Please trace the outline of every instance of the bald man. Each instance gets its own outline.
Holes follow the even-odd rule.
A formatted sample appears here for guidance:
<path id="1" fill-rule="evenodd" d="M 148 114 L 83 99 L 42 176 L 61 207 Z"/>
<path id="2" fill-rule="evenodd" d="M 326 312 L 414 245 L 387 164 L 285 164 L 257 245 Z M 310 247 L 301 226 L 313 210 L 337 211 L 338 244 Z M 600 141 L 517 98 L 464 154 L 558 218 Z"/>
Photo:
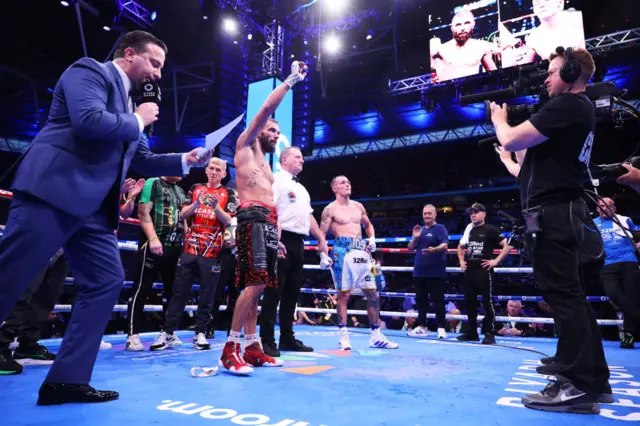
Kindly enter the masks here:
<path id="1" fill-rule="evenodd" d="M 481 64 L 486 71 L 495 71 L 497 67 L 492 57 L 493 44 L 483 40 L 472 39 L 471 35 L 475 27 L 475 17 L 471 11 L 466 10 L 458 13 L 452 19 L 451 28 L 453 39 L 441 45 L 439 38 L 432 39 L 430 43 L 430 51 L 432 66 L 437 76 L 437 81 L 442 81 L 474 75 L 480 72 Z"/>
<path id="2" fill-rule="evenodd" d="M 278 212 L 278 228 L 280 241 L 284 246 L 284 252 L 280 254 L 277 265 L 278 288 L 267 287 L 264 293 L 260 318 L 260 335 L 265 354 L 274 357 L 280 357 L 280 350 L 310 352 L 313 348 L 305 345 L 295 338 L 292 326 L 296 307 L 299 299 L 304 263 L 304 238 L 311 233 L 318 241 L 318 252 L 328 255 L 327 246 L 323 232 L 321 232 L 311 207 L 309 194 L 297 177 L 303 168 L 304 160 L 301 149 L 292 146 L 284 149 L 280 157 L 281 171 L 275 173 L 273 186 L 274 202 Z M 275 326 L 278 303 L 280 303 L 280 331 L 279 348 L 275 342 Z"/>
<path id="3" fill-rule="evenodd" d="M 616 214 L 616 207 L 614 201 L 610 198 L 605 198 L 598 203 L 599 218 L 594 221 L 602 236 L 606 258 L 601 274 L 602 285 L 607 296 L 620 308 L 624 315 L 623 330 L 623 336 L 620 343 L 621 348 L 630 349 L 634 348 L 634 334 L 640 326 L 640 272 L 636 248 L 637 241 L 640 236 L 640 230 L 630 218 Z"/>

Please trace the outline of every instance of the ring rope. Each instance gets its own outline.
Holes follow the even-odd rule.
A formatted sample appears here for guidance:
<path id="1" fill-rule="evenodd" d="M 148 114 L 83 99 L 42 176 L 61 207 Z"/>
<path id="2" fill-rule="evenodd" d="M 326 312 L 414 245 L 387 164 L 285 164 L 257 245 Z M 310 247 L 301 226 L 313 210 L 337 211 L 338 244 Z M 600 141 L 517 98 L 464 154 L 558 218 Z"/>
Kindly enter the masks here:
<path id="1" fill-rule="evenodd" d="M 494 321 L 501 322 L 515 321 L 526 323 L 554 324 L 554 318 L 496 316 Z M 336 309 L 297 307 L 296 311 L 300 312 L 330 314 L 337 314 Z M 404 312 L 380 311 L 380 316 L 391 317 L 418 318 L 418 314 L 412 312 L 408 313 Z M 610 326 L 623 324 L 623 320 L 617 320 L 597 319 L 598 325 L 605 325 Z M 144 305 L 144 312 L 162 312 L 163 305 Z M 72 305 L 65 304 L 55 305 L 54 311 L 59 312 L 71 312 Z M 461 315 L 447 314 L 445 319 L 456 320 L 468 320 L 468 315 Z M 368 316 L 367 310 L 347 310 L 347 314 L 363 316 Z M 127 312 L 128 305 L 124 304 L 119 304 L 114 306 L 113 312 Z M 193 312 L 197 311 L 197 305 L 187 305 L 184 312 Z M 221 305 L 219 311 L 227 311 L 227 305 Z M 436 319 L 435 314 L 428 313 L 427 318 Z M 478 315 L 478 321 L 482 321 L 484 315 Z M 261 306 L 257 309 L 261 312 Z"/>

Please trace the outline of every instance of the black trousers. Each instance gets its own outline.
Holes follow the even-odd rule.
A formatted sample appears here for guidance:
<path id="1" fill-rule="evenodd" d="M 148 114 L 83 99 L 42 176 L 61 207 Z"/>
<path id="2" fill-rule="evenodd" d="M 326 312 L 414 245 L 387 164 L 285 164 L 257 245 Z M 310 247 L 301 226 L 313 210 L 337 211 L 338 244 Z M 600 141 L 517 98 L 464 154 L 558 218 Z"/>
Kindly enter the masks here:
<path id="1" fill-rule="evenodd" d="M 595 397 L 607 389 L 608 384 L 609 370 L 605 359 L 600 331 L 591 305 L 586 299 L 580 272 L 580 264 L 584 262 L 580 247 L 584 240 L 590 238 L 584 232 L 598 232 L 588 213 L 584 202 L 578 201 L 543 208 L 540 223 L 542 231 L 537 234 L 535 239 L 528 237 L 527 242 L 531 248 L 534 279 L 541 292 L 544 299 L 552 309 L 554 318 L 558 325 L 559 337 L 556 357 L 563 367 L 558 374 L 568 379 L 579 389 Z"/>
<path id="2" fill-rule="evenodd" d="M 220 265 L 220 276 L 215 298 L 211 314 L 212 316 L 208 326 L 208 330 L 214 330 L 218 327 L 222 327 L 229 332 L 230 330 L 235 304 L 239 294 L 238 290 L 235 284 L 235 274 L 237 261 L 230 248 L 224 248 L 219 253 L 217 258 Z M 220 307 L 225 301 L 227 299 L 227 308 L 225 312 L 220 312 Z"/>
<path id="3" fill-rule="evenodd" d="M 147 242 L 138 250 L 138 265 L 136 278 L 133 285 L 133 294 L 128 304 L 127 321 L 127 332 L 129 336 L 140 333 L 140 327 L 144 320 L 144 306 L 152 290 L 153 283 L 161 276 L 163 287 L 164 298 L 168 301 L 171 299 L 174 281 L 178 260 L 183 250 L 181 246 L 163 246 L 163 253 L 159 256 L 152 253 Z M 163 307 L 163 311 L 166 313 L 168 302 Z"/>
<path id="4" fill-rule="evenodd" d="M 607 296 L 620 308 L 624 315 L 623 326 L 624 332 L 634 334 L 640 326 L 640 265 L 636 262 L 622 262 L 605 265 L 602 270 L 602 285 Z"/>
<path id="5" fill-rule="evenodd" d="M 198 256 L 183 252 L 177 266 L 172 295 L 169 304 L 163 329 L 166 333 L 172 333 L 179 327 L 181 318 L 191 294 L 195 276 L 199 276 L 200 286 L 196 316 L 195 333 L 206 333 L 209 320 L 220 274 L 220 268 L 217 259 Z"/>
<path id="6" fill-rule="evenodd" d="M 493 289 L 494 273 L 483 268 L 479 263 L 475 265 L 467 261 L 467 268 L 464 274 L 464 296 L 468 319 L 468 327 L 467 334 L 472 335 L 477 335 L 477 317 L 478 313 L 477 308 L 478 301 L 477 299 L 478 295 L 482 295 L 482 302 L 485 313 L 482 326 L 482 332 L 486 334 L 493 334 L 495 327 L 495 312 L 493 304 Z"/>
<path id="7" fill-rule="evenodd" d="M 296 305 L 299 299 L 304 263 L 304 236 L 283 230 L 281 234 L 281 241 L 286 249 L 286 257 L 278 259 L 277 269 L 278 273 L 278 288 L 265 287 L 260 318 L 260 336 L 263 342 L 275 344 L 274 330 L 275 326 L 278 303 L 280 303 L 279 323 L 280 327 L 280 341 L 290 342 L 294 340 L 293 323 Z"/>
<path id="8" fill-rule="evenodd" d="M 446 324 L 446 313 L 444 295 L 444 279 L 438 278 L 433 278 L 413 277 L 416 291 L 416 299 L 418 310 L 417 324 L 423 327 L 427 327 L 427 309 L 429 305 L 429 294 L 436 310 L 436 317 L 438 324 L 438 328 L 445 328 Z"/>
<path id="9" fill-rule="evenodd" d="M 62 255 L 51 265 L 45 269 L 33 280 L 28 289 L 9 314 L 5 322 L 0 329 L 0 348 L 8 346 L 17 336 L 20 346 L 25 347 L 35 345 L 40 338 L 40 326 L 48 322 L 48 315 L 53 309 L 62 292 L 64 283 L 68 273 L 69 269 L 65 256 Z"/>

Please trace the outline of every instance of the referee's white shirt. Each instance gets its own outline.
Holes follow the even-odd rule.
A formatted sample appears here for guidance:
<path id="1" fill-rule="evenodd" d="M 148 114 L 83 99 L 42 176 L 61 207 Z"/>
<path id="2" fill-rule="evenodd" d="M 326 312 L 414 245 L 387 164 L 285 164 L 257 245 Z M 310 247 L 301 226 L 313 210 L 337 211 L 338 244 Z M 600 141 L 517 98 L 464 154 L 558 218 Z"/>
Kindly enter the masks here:
<path id="1" fill-rule="evenodd" d="M 310 214 L 314 211 L 311 207 L 309 194 L 303 185 L 295 181 L 293 175 L 287 171 L 283 170 L 274 175 L 273 191 L 274 195 L 274 203 L 277 209 L 279 223 L 282 230 L 306 236 L 310 234 Z"/>

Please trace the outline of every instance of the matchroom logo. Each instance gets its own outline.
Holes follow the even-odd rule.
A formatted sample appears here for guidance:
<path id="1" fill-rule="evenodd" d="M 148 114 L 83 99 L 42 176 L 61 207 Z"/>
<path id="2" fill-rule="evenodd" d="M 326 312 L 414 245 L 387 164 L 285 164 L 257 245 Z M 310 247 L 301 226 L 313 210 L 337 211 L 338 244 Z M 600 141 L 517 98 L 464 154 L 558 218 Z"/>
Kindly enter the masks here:
<path id="1" fill-rule="evenodd" d="M 181 401 L 164 400 L 161 405 L 157 407 L 158 410 L 187 415 L 193 415 L 198 414 L 203 418 L 213 420 L 226 420 L 234 424 L 241 425 L 285 426 L 313 426 L 308 422 L 289 419 L 285 419 L 278 421 L 271 420 L 268 416 L 260 414 L 241 414 L 236 410 L 225 408 L 220 408 L 209 405 L 202 405 L 195 403 L 185 403 Z"/>

